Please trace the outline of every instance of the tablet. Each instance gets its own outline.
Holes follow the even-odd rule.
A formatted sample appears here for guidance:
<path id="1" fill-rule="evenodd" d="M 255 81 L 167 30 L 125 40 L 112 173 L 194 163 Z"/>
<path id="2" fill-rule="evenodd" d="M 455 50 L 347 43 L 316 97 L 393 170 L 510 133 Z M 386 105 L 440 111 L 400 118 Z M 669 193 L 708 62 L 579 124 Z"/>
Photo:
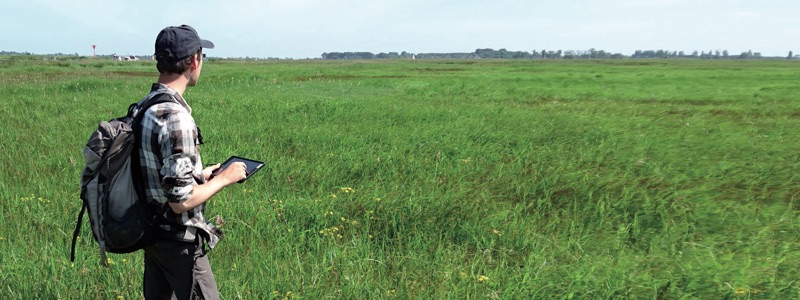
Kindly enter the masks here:
<path id="1" fill-rule="evenodd" d="M 229 166 L 234 162 L 241 162 L 245 163 L 246 167 L 246 178 L 238 182 L 241 183 L 247 179 L 252 175 L 259 170 L 265 165 L 263 162 L 245 158 L 236 156 L 232 156 L 227 160 L 221 164 L 220 168 L 219 168 L 212 173 L 212 177 L 217 175 Z"/>

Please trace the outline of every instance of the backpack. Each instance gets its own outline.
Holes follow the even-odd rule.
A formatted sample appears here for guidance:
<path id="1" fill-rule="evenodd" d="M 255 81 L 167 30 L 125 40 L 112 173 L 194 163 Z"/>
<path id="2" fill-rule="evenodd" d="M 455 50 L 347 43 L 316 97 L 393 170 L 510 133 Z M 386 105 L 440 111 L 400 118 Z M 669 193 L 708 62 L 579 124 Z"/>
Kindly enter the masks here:
<path id="1" fill-rule="evenodd" d="M 75 261 L 75 247 L 82 223 L 84 214 L 87 210 L 94 238 L 99 245 L 101 261 L 104 266 L 108 266 L 106 252 L 117 253 L 131 253 L 154 243 L 160 213 L 150 206 L 144 196 L 143 181 L 139 157 L 141 122 L 147 109 L 156 104 L 173 101 L 169 94 L 156 94 L 140 103 L 134 103 L 129 106 L 127 115 L 107 121 L 102 121 L 92 134 L 83 150 L 83 154 L 86 164 L 82 174 L 80 197 L 83 203 L 73 235 L 70 260 Z M 169 207 L 164 204 L 163 209 Z"/>

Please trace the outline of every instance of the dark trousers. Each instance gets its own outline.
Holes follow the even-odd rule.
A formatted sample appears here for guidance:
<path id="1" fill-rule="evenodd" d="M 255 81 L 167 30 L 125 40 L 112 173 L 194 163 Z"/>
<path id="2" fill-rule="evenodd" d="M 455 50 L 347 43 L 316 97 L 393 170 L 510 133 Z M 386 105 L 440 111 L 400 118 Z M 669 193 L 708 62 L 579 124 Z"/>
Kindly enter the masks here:
<path id="1" fill-rule="evenodd" d="M 145 261 L 143 285 L 144 299 L 219 299 L 218 288 L 207 256 L 201 241 L 195 242 L 188 242 L 169 240 L 162 240 L 145 248 Z"/>

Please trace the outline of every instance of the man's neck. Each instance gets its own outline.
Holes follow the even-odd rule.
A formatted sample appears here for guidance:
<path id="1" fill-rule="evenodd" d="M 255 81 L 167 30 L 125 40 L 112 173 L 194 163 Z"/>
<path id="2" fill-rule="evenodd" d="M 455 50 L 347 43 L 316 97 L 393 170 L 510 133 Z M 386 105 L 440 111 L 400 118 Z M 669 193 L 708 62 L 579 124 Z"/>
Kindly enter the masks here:
<path id="1" fill-rule="evenodd" d="M 163 84 L 175 90 L 182 96 L 188 84 L 188 78 L 182 74 L 164 73 L 160 74 L 157 83 Z"/>

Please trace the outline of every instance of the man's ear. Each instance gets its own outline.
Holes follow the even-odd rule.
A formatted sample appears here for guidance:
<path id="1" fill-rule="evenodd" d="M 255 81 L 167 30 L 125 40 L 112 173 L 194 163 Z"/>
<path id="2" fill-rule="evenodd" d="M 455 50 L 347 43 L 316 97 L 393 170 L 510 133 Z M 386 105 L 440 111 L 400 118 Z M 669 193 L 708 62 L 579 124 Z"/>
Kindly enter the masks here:
<path id="1" fill-rule="evenodd" d="M 197 69 L 200 63 L 199 60 L 200 58 L 198 54 L 193 54 L 195 55 L 192 55 L 191 65 L 190 66 L 192 70 L 193 70 Z"/>

